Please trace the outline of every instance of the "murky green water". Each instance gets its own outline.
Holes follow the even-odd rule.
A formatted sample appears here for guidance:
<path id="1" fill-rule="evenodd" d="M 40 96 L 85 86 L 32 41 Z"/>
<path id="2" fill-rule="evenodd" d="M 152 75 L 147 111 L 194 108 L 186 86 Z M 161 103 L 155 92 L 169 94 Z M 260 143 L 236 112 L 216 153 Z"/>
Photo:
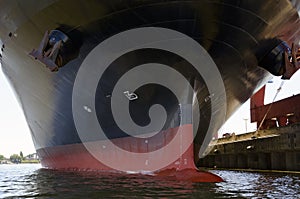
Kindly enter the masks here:
<path id="1" fill-rule="evenodd" d="M 176 181 L 169 180 L 147 175 L 121 174 L 94 172 L 58 171 L 41 169 L 40 165 L 32 164 L 24 164 L 20 165 L 0 165 L 0 198 L 300 198 L 300 175 L 293 174 L 273 173 L 260 173 L 216 170 L 212 172 L 222 177 L 226 181 L 221 183 L 196 183 Z"/>

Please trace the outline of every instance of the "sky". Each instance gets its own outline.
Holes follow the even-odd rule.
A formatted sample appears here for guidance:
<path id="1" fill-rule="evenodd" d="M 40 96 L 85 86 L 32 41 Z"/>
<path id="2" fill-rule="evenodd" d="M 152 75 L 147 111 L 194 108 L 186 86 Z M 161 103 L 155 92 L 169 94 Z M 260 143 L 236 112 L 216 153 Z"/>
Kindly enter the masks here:
<path id="1" fill-rule="evenodd" d="M 22 109 L 17 101 L 12 89 L 2 71 L 0 69 L 0 154 L 5 156 L 9 158 L 9 156 L 15 153 L 18 154 L 22 151 L 24 155 L 27 155 L 35 152 L 29 129 L 26 122 Z M 245 120 L 247 123 L 247 132 L 256 130 L 256 124 L 250 124 L 250 104 L 249 99 L 225 124 L 219 131 L 219 136 L 223 134 L 228 132 L 230 133 L 235 132 L 236 134 L 245 133 L 246 129 Z M 285 82 L 276 100 L 278 100 L 300 93 L 300 70 L 290 80 Z M 273 79 L 273 83 L 268 83 L 266 90 L 265 103 L 271 103 L 282 81 L 279 77 Z"/>
<path id="2" fill-rule="evenodd" d="M 245 133 L 246 132 L 246 128 L 245 119 L 247 122 L 247 132 L 251 132 L 256 130 L 256 123 L 250 123 L 250 100 L 247 101 L 247 102 L 240 107 L 240 109 L 235 112 L 223 126 L 220 130 L 219 133 L 219 137 L 223 135 L 225 133 L 231 133 L 235 132 L 237 134 Z M 275 102 L 277 101 L 300 93 L 300 70 L 294 74 L 290 80 L 285 80 L 281 88 L 282 88 L 276 97 Z M 266 86 L 265 96 L 264 103 L 267 104 L 272 103 L 273 100 L 276 94 L 278 89 L 281 85 L 283 80 L 279 77 L 273 77 L 272 82 L 273 83 L 267 83 Z"/>
<path id="3" fill-rule="evenodd" d="M 2 71 L 0 69 L 0 154 L 8 158 L 13 154 L 19 154 L 21 150 L 25 156 L 35 152 L 29 129 L 27 124 L 22 110 L 14 94 L 12 89 Z"/>

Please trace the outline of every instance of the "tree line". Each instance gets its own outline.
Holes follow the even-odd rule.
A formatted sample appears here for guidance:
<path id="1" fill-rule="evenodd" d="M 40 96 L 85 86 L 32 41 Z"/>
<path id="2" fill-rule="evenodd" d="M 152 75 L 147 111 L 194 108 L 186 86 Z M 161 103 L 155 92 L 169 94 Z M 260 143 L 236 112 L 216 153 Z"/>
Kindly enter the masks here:
<path id="1" fill-rule="evenodd" d="M 26 158 L 23 156 L 23 152 L 22 151 L 18 154 L 12 154 L 9 159 L 12 163 L 20 163 Z M 4 158 L 6 157 L 0 154 L 0 161 L 4 160 L 8 160 L 8 158 Z"/>

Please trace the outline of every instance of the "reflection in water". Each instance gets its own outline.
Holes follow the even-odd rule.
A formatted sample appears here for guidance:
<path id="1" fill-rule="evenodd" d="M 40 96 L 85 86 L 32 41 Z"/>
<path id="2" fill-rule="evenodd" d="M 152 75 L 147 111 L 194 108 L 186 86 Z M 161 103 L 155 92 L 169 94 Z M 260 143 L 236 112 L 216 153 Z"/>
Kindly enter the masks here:
<path id="1" fill-rule="evenodd" d="M 300 195 L 300 176 L 293 174 L 288 175 L 286 174 L 239 172 L 235 171 L 221 171 L 217 170 L 212 172 L 222 177 L 227 182 L 217 183 L 198 183 L 175 181 L 171 179 L 147 175 L 125 174 L 113 173 L 66 171 L 60 171 L 41 169 L 39 165 L 0 165 L 0 198 L 12 197 L 43 198 L 117 198 L 154 198 L 231 198 L 294 198 Z"/>
<path id="2" fill-rule="evenodd" d="M 250 172 L 228 171 L 214 171 L 212 172 L 220 176 L 227 181 L 217 184 L 216 192 L 221 193 L 225 193 L 230 194 L 231 197 L 258 198 L 300 198 L 300 174 L 272 173 L 260 173 Z"/>

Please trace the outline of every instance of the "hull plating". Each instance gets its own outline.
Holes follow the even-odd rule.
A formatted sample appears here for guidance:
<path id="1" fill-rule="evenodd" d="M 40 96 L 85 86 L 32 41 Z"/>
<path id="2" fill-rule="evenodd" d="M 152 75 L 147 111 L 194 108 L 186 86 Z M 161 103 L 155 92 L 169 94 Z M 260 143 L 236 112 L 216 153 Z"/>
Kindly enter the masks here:
<path id="1" fill-rule="evenodd" d="M 141 2 L 137 1 L 116 3 L 108 1 L 38 1 L 7 1 L 0 10 L 2 17 L 0 23 L 1 27 L 0 34 L 1 42 L 5 44 L 5 48 L 1 55 L 3 70 L 14 88 L 29 125 L 34 143 L 44 166 L 52 168 L 84 168 L 109 170 L 112 168 L 98 161 L 90 152 L 84 143 L 96 143 L 90 148 L 102 152 L 107 143 L 114 142 L 122 148 L 140 154 L 150 154 L 147 147 L 154 148 L 164 142 L 164 148 L 171 139 L 165 139 L 160 136 L 172 134 L 172 129 L 182 128 L 186 130 L 185 138 L 194 143 L 191 145 L 178 143 L 178 147 L 172 147 L 173 151 L 187 146 L 182 157 L 187 160 L 186 167 L 184 161 L 179 163 L 185 168 L 194 168 L 193 161 L 204 155 L 210 139 L 231 114 L 268 80 L 270 74 L 258 66 L 258 52 L 270 52 L 275 46 L 265 45 L 269 40 L 280 39 L 288 43 L 299 42 L 299 17 L 297 12 L 299 8 L 299 1 L 270 1 L 232 1 L 225 3 L 218 1 L 153 1 Z M 152 131 L 137 131 L 132 134 L 121 127 L 115 120 L 112 109 L 114 88 L 126 73 L 140 66 L 154 63 L 158 66 L 167 66 L 181 75 L 187 82 L 184 86 L 192 89 L 184 89 L 177 95 L 168 87 L 160 85 L 156 82 L 134 88 L 122 83 L 120 92 L 126 101 L 125 92 L 137 94 L 138 99 L 128 102 L 129 117 L 137 126 L 144 127 L 151 124 L 155 118 L 159 121 L 163 119 L 164 123 L 155 125 Z M 52 73 L 39 62 L 33 59 L 27 54 L 39 45 L 45 30 L 59 29 L 67 35 L 73 43 L 74 57 L 56 73 Z M 102 52 L 99 56 L 88 63 L 89 70 L 83 70 L 84 66 L 91 55 L 98 47 L 127 31 L 135 30 L 141 28 L 158 28 L 182 34 L 186 41 L 193 42 L 175 46 L 182 54 L 161 47 L 153 48 L 156 42 L 170 42 L 170 35 L 159 35 L 166 38 L 148 43 L 137 43 L 142 36 L 138 35 L 132 39 L 118 37 L 120 45 Z M 82 82 L 97 79 L 93 89 L 85 83 L 77 87 L 77 97 L 92 95 L 92 105 L 83 98 L 80 102 L 78 119 L 80 125 L 88 133 L 100 125 L 106 136 L 89 136 L 83 141 L 79 134 L 74 115 L 74 86 L 81 71 L 85 72 Z M 154 156 L 147 156 L 138 164 L 130 164 L 126 155 L 111 159 L 132 165 L 124 170 L 142 170 L 153 162 L 146 158 L 151 158 L 159 163 L 163 162 L 165 155 L 155 160 Z M 104 59 L 119 53 L 115 49 L 125 43 L 138 44 L 129 48 L 106 65 L 106 70 L 99 76 L 98 70 L 103 68 Z M 140 137 L 151 132 L 164 132 L 154 137 L 153 143 L 144 146 L 146 139 Z M 151 107 L 158 104 L 165 109 L 161 114 L 151 117 Z M 179 157 L 174 156 L 175 160 L 159 169 L 177 169 L 176 163 Z M 217 79 L 221 79 L 224 86 L 224 92 L 212 92 L 212 88 L 220 86 Z M 109 148 L 106 161 L 115 155 L 116 150 Z M 212 70 L 208 63 L 213 63 L 217 68 L 217 73 L 204 73 Z M 141 75 L 136 75 L 133 83 L 146 79 Z M 95 114 L 95 123 L 88 119 L 89 113 Z M 172 83 L 179 87 L 183 85 L 176 80 Z M 207 61 L 192 62 L 200 57 Z M 176 76 L 166 74 L 163 80 Z M 217 116 L 225 109 L 221 120 Z M 153 34 L 148 32 L 149 37 L 156 35 L 154 30 Z M 124 106 L 117 106 L 120 111 Z M 160 75 L 153 73 L 154 78 Z M 184 109 L 181 105 L 187 105 Z M 174 44 L 178 43 L 175 39 Z"/>

